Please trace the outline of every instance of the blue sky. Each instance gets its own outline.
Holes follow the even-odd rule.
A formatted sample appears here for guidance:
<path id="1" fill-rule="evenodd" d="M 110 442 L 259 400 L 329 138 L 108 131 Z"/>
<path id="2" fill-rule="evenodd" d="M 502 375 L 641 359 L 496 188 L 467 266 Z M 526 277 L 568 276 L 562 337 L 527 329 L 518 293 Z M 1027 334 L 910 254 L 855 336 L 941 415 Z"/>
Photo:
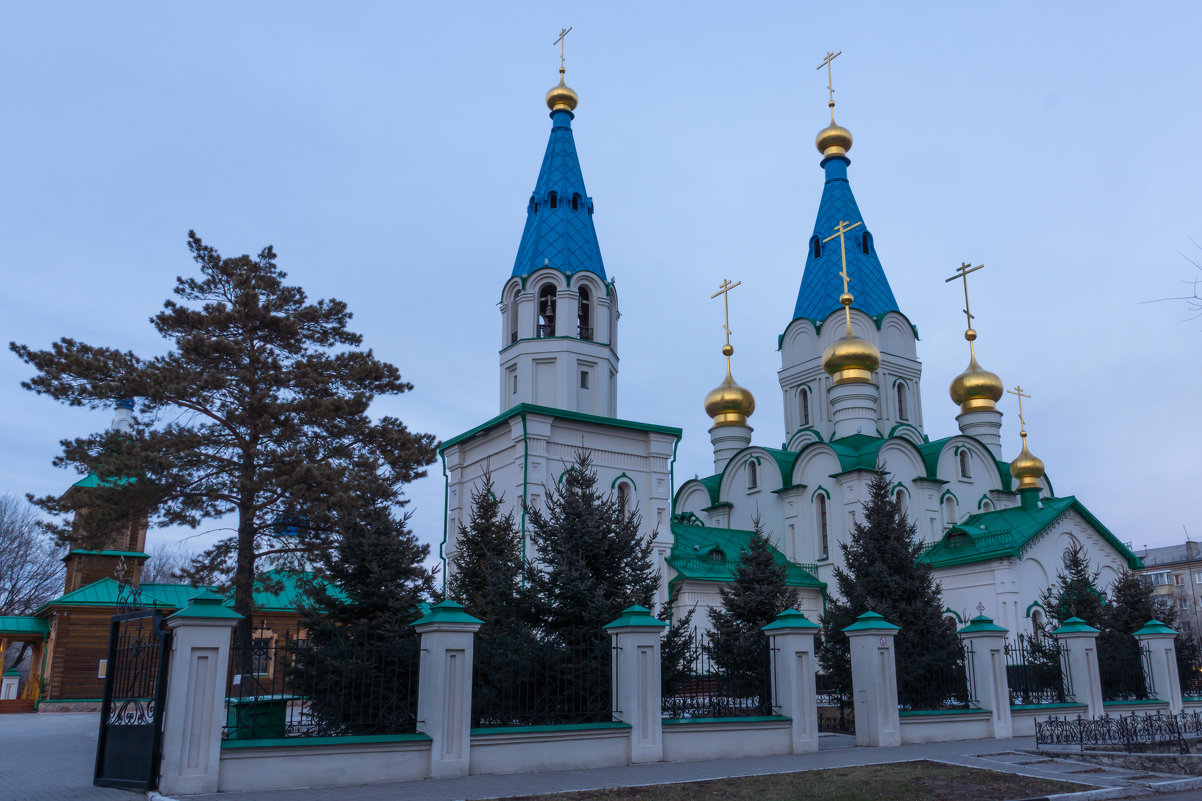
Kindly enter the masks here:
<path id="1" fill-rule="evenodd" d="M 379 408 L 446 439 L 496 415 L 499 290 L 509 274 L 549 128 L 543 96 L 558 76 L 557 30 L 568 24 L 568 81 L 582 96 L 574 128 L 607 271 L 622 292 L 619 416 L 684 428 L 676 477 L 705 474 L 712 462 L 701 399 L 722 378 L 721 309 L 709 296 L 724 277 L 744 282 L 731 298 L 735 377 L 756 393 L 755 441 L 774 446 L 784 438 L 775 341 L 790 319 L 823 180 L 812 136 L 826 123 L 826 73 L 814 69 L 828 49 L 844 51 L 834 65 L 838 120 L 855 134 L 850 179 L 901 308 L 919 328 L 926 430 L 933 439 L 956 431 L 947 384 L 967 363 L 959 287 L 942 281 L 964 260 L 987 265 L 972 285 L 980 362 L 1034 396 L 1025 406 L 1033 451 L 1045 460 L 1059 495 L 1076 494 L 1122 539 L 1140 547 L 1202 536 L 1196 485 L 1202 327 L 1179 303 L 1140 304 L 1183 291 L 1202 240 L 1202 104 L 1197 55 L 1202 6 L 1196 4 L 1042 3 L 989 4 L 613 3 L 576 8 L 560 3 L 213 3 L 7 4 L 0 60 L 0 339 L 44 346 L 63 335 L 149 354 L 163 347 L 148 324 L 179 274 L 192 271 L 184 239 L 190 227 L 228 256 L 275 245 L 282 267 L 312 295 L 346 299 L 368 346 L 398 366 L 416 390 Z M 112 414 L 66 409 L 18 388 L 30 371 L 8 352 L 0 357 L 0 492 L 56 493 L 74 479 L 50 465 L 60 439 L 106 426 Z M 436 469 L 409 488 L 418 535 L 436 543 L 442 520 L 442 480 Z M 1019 449 L 1012 396 L 1006 396 L 1004 439 L 1008 457 Z M 150 542 L 176 540 L 186 531 L 157 531 Z"/>

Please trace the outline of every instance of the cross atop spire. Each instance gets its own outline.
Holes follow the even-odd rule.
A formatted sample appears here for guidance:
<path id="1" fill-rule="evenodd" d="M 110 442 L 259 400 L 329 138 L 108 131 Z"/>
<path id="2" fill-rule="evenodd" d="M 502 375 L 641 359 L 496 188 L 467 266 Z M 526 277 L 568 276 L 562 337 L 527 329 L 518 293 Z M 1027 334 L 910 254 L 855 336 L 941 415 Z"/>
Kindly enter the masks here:
<path id="1" fill-rule="evenodd" d="M 1018 399 L 1018 415 L 1021 427 L 1021 435 L 1025 444 L 1025 439 L 1027 434 L 1025 430 L 1025 421 L 1022 410 L 1022 398 L 1031 398 L 1031 395 L 1024 392 L 1020 385 L 1016 385 L 1015 389 L 1007 390 L 1008 393 L 1015 395 Z"/>
<path id="2" fill-rule="evenodd" d="M 831 121 L 834 125 L 834 109 L 835 105 L 833 83 L 831 68 L 831 62 L 840 55 L 842 51 L 832 53 L 828 51 L 823 61 L 816 69 L 821 70 L 824 65 L 828 71 L 828 84 L 829 100 L 828 104 L 831 114 Z"/>
<path id="3" fill-rule="evenodd" d="M 846 323 L 848 336 L 852 336 L 852 330 L 850 314 L 850 308 L 853 298 L 849 291 L 849 276 L 847 272 L 847 263 L 845 243 L 845 233 L 861 225 L 862 220 L 850 225 L 843 219 L 834 227 L 835 233 L 822 240 L 823 245 L 836 237 L 840 240 L 841 258 L 841 270 L 839 274 L 843 283 L 843 292 L 839 299 L 845 310 Z"/>
<path id="4" fill-rule="evenodd" d="M 966 330 L 964 335 L 970 346 L 970 356 L 975 359 L 975 353 L 973 343 L 977 335 L 972 324 L 974 317 L 970 310 L 967 275 L 983 268 L 983 264 L 971 268 L 970 263 L 965 262 L 956 270 L 954 275 L 944 280 L 946 284 L 959 278 L 963 280 L 965 300 L 965 306 L 963 310 L 966 316 Z"/>
<path id="5" fill-rule="evenodd" d="M 723 298 L 724 304 L 724 324 L 723 329 L 725 333 L 725 344 L 723 348 L 723 352 L 727 360 L 727 368 L 729 373 L 730 367 L 730 357 L 733 352 L 733 348 L 730 344 L 731 329 L 729 327 L 729 313 L 728 296 L 729 292 L 741 284 L 741 280 L 731 283 L 728 279 L 724 279 L 718 291 L 711 295 L 711 299 L 717 298 L 720 294 Z"/>
<path id="6" fill-rule="evenodd" d="M 564 43 L 567 34 L 572 31 L 572 26 L 561 29 L 558 37 L 552 44 L 559 44 L 561 48 L 561 65 L 560 70 L 561 76 L 565 71 Z"/>

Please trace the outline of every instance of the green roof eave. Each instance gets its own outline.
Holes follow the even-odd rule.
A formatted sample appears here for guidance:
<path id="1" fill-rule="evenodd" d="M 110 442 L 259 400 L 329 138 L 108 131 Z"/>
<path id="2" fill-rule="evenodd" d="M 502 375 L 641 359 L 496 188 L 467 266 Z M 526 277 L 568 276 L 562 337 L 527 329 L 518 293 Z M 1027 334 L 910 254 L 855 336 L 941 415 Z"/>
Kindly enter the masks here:
<path id="1" fill-rule="evenodd" d="M 32 616 L 0 616 L 0 636 L 11 635 L 38 634 L 44 637 L 49 634 L 49 623 L 46 619 Z"/>
<path id="2" fill-rule="evenodd" d="M 678 573 L 678 577 L 690 580 L 723 583 L 730 583 L 733 579 L 739 555 L 753 536 L 751 531 L 690 525 L 674 521 L 671 525 L 674 543 L 666 561 Z M 825 591 L 827 585 L 816 578 L 810 571 L 813 566 L 805 566 L 788 560 L 779 550 L 774 548 L 775 561 L 786 568 L 786 583 L 790 586 L 815 588 Z M 721 551 L 726 557 L 718 562 L 703 558 L 716 550 Z"/>
<path id="3" fill-rule="evenodd" d="M 102 480 L 94 472 L 90 472 L 87 476 L 71 485 L 75 488 L 93 489 L 101 486 L 110 487 L 117 487 L 134 482 L 137 479 L 130 477 L 119 477 Z"/>
<path id="4" fill-rule="evenodd" d="M 674 437 L 679 440 L 682 435 L 682 429 L 674 427 L 639 422 L 582 413 L 525 403 L 521 403 L 512 407 L 501 414 L 478 426 L 443 442 L 438 449 L 440 453 L 451 447 L 492 428 L 513 417 L 524 414 L 539 414 L 562 419 L 649 433 L 656 433 Z"/>
<path id="5" fill-rule="evenodd" d="M 149 554 L 138 551 L 104 550 L 73 549 L 69 551 L 69 555 L 93 555 L 140 558 L 149 559 Z"/>
<path id="6" fill-rule="evenodd" d="M 205 619 L 228 620 L 241 620 L 244 616 L 225 606 L 226 599 L 215 592 L 206 589 L 200 591 L 189 600 L 189 605 L 170 616 L 169 619 Z"/>

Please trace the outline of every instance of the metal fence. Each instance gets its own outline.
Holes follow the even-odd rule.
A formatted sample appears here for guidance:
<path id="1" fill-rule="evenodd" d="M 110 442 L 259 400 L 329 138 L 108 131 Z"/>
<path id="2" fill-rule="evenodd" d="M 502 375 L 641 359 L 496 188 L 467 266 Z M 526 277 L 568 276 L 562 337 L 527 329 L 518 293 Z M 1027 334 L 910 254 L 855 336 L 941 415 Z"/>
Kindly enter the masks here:
<path id="1" fill-rule="evenodd" d="M 1194 739 L 1202 735 L 1202 713 L 1188 712 L 1169 714 L 1157 712 L 1141 715 L 1067 718 L 1053 717 L 1035 723 L 1036 746 L 1119 746 L 1128 751 L 1155 749 L 1169 749 L 1188 754 L 1187 738 Z"/>
<path id="2" fill-rule="evenodd" d="M 765 716 L 773 714 L 772 700 L 773 696 L 770 643 L 766 636 L 759 636 L 751 648 L 724 648 L 707 633 L 693 629 L 681 658 L 666 656 L 662 669 L 662 716 L 670 719 Z M 666 663 L 671 657 L 675 664 Z"/>
<path id="3" fill-rule="evenodd" d="M 1004 648 L 1009 688 L 1009 704 L 1014 705 L 1034 705 L 1058 703 L 1065 703 L 1072 694 L 1071 676 L 1067 666 L 1067 653 L 1056 638 L 1018 634 L 1014 640 L 1007 640 Z"/>
<path id="4" fill-rule="evenodd" d="M 611 637 L 605 632 L 589 630 L 564 633 L 556 636 L 488 634 L 478 636 L 475 645 L 472 697 L 472 726 L 477 727 L 505 727 L 609 722 L 614 718 Z"/>
<path id="5" fill-rule="evenodd" d="M 1182 695 L 1186 697 L 1202 697 L 1202 642 L 1198 638 L 1179 635 L 1175 640 L 1179 681 Z"/>
<path id="6" fill-rule="evenodd" d="M 390 633 L 364 627 L 338 629 L 314 643 L 302 629 L 278 632 L 265 628 L 255 629 L 249 649 L 236 642 L 231 649 L 222 735 L 227 739 L 272 739 L 290 737 L 413 733 L 415 729 L 419 660 L 419 637 L 405 632 Z"/>
<path id="7" fill-rule="evenodd" d="M 940 664 L 924 663 L 907 659 L 905 654 L 897 653 L 897 667 L 899 674 L 908 670 L 907 676 L 899 676 L 899 703 L 910 711 L 934 711 L 975 708 L 979 706 L 973 676 L 973 663 L 975 656 L 971 641 L 960 642 L 956 657 Z"/>
<path id="8" fill-rule="evenodd" d="M 1097 642 L 1100 685 L 1104 701 L 1141 700 L 1154 697 L 1155 689 L 1151 681 L 1151 655 L 1147 647 L 1131 636 L 1100 637 Z"/>

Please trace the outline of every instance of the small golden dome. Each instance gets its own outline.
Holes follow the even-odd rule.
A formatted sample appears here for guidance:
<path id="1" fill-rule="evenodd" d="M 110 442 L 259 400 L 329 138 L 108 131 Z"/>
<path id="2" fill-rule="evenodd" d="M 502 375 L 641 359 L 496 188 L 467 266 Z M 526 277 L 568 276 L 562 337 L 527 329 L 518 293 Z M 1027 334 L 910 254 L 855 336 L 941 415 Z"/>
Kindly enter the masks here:
<path id="1" fill-rule="evenodd" d="M 832 121 L 831 125 L 821 130 L 816 137 L 816 146 L 818 150 L 824 157 L 839 156 L 845 156 L 850 149 L 853 141 L 850 131 Z"/>
<path id="2" fill-rule="evenodd" d="M 560 68 L 560 81 L 558 85 L 549 90 L 546 96 L 546 103 L 551 112 L 562 111 L 572 112 L 578 104 L 578 96 L 576 92 L 567 86 L 564 81 L 564 70 Z"/>
<path id="3" fill-rule="evenodd" d="M 874 344 L 853 334 L 849 330 L 848 334 L 840 338 L 825 349 L 822 360 L 824 370 L 833 377 L 835 386 L 850 383 L 872 383 L 872 374 L 880 366 L 880 351 Z"/>
<path id="4" fill-rule="evenodd" d="M 951 384 L 949 392 L 953 401 L 961 406 L 962 412 L 989 411 L 996 409 L 996 402 L 1004 395 L 1004 386 L 999 376 L 980 367 L 974 356 L 966 370 L 955 378 Z"/>
<path id="5" fill-rule="evenodd" d="M 1010 464 L 1010 471 L 1013 477 L 1019 480 L 1017 490 L 1032 489 L 1040 489 L 1039 479 L 1044 475 L 1045 469 L 1043 461 L 1031 453 L 1027 446 L 1024 431 L 1022 451 Z"/>
<path id="6" fill-rule="evenodd" d="M 747 418 L 755 411 L 755 400 L 751 391 L 738 385 L 728 369 L 726 376 L 722 383 L 706 395 L 704 406 L 707 415 L 713 419 L 715 426 L 732 425 L 747 426 Z"/>

